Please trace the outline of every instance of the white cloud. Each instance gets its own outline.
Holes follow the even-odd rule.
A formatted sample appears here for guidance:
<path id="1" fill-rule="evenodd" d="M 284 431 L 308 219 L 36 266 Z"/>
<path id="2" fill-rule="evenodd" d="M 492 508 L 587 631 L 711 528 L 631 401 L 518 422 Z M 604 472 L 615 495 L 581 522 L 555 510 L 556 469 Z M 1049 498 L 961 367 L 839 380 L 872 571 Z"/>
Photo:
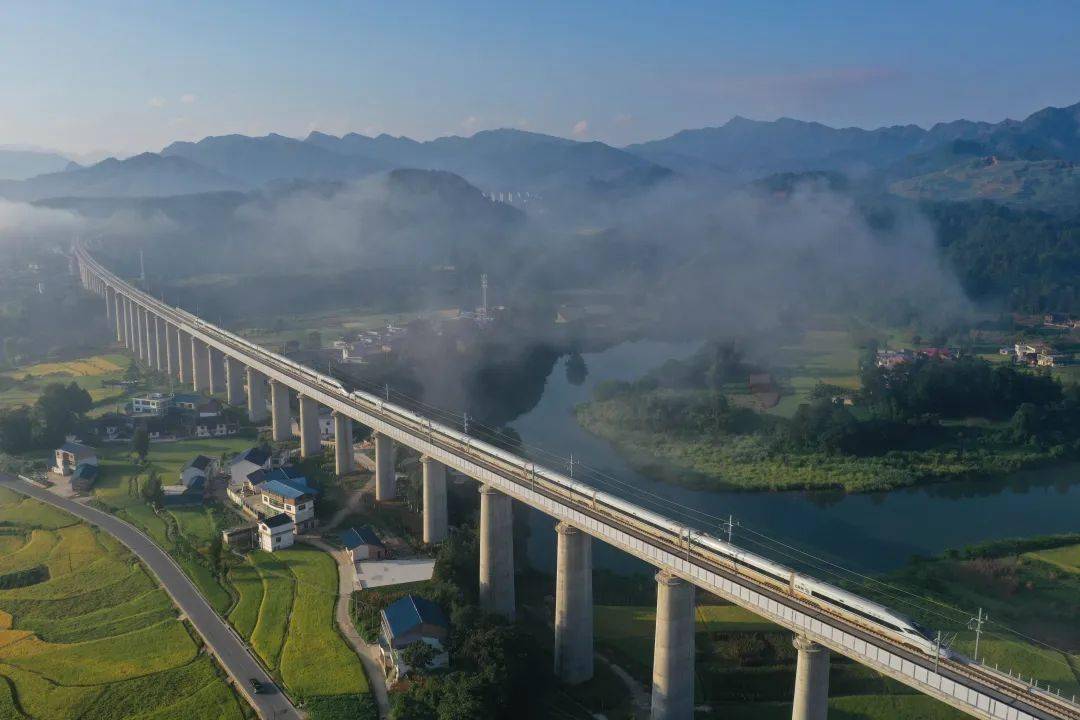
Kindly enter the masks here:
<path id="1" fill-rule="evenodd" d="M 165 106 L 166 102 L 165 98 L 159 97 L 153 97 L 148 100 L 148 105 L 153 108 L 161 108 Z"/>
<path id="2" fill-rule="evenodd" d="M 574 124 L 571 132 L 574 137 L 582 137 L 588 132 L 588 121 L 583 119 Z"/>
<path id="3" fill-rule="evenodd" d="M 185 93 L 180 98 L 180 102 L 184 104 L 194 104 L 197 100 L 197 95 L 190 93 Z"/>
<path id="4" fill-rule="evenodd" d="M 480 124 L 480 119 L 476 116 L 469 116 L 462 121 L 461 128 L 468 132 L 474 132 Z"/>

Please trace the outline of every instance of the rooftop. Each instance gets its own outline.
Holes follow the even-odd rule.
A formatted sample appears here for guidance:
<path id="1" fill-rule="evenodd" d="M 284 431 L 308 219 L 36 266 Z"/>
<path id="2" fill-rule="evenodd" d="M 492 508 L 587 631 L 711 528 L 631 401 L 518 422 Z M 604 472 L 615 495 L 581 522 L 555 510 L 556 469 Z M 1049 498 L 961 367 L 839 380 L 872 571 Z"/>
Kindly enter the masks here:
<path id="1" fill-rule="evenodd" d="M 232 459 L 231 464 L 243 461 L 251 462 L 256 465 L 264 465 L 270 457 L 270 453 L 266 448 L 260 447 L 253 447 L 237 455 Z"/>
<path id="2" fill-rule="evenodd" d="M 317 492 L 309 487 L 305 482 L 301 482 L 302 478 L 295 480 L 269 480 L 264 483 L 261 488 L 262 492 L 290 499 L 297 499 L 307 495 L 312 495 Z"/>
<path id="3" fill-rule="evenodd" d="M 291 518 L 287 515 L 283 513 L 280 513 L 261 520 L 260 523 L 270 528 L 276 528 L 292 524 Z"/>
<path id="4" fill-rule="evenodd" d="M 346 549 L 352 550 L 362 545 L 370 545 L 380 547 L 384 547 L 383 543 L 371 529 L 365 526 L 357 528 L 350 528 L 339 535 L 340 540 Z"/>
<path id="5" fill-rule="evenodd" d="M 60 448 L 61 451 L 74 454 L 78 456 L 92 455 L 96 453 L 93 448 L 76 442 L 65 442 Z"/>
<path id="6" fill-rule="evenodd" d="M 410 594 L 387 606 L 382 612 L 393 638 L 406 634 L 421 624 L 426 624 L 446 628 L 449 624 L 441 608 L 436 604 L 422 597 Z"/>
<path id="7" fill-rule="evenodd" d="M 213 461 L 211 458 L 200 454 L 191 460 L 185 465 L 184 469 L 193 468 L 204 471 L 207 471 L 210 467 Z"/>

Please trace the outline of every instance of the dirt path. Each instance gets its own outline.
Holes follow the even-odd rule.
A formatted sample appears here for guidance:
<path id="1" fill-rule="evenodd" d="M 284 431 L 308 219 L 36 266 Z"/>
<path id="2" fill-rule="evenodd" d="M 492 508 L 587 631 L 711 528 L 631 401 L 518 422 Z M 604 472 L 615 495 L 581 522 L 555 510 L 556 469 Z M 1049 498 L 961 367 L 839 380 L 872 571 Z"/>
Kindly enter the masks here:
<path id="1" fill-rule="evenodd" d="M 304 537 L 303 541 L 330 553 L 337 563 L 339 572 L 339 595 L 335 612 L 338 625 L 343 635 L 360 658 L 363 665 L 378 706 L 380 718 L 389 718 L 389 704 L 388 693 L 381 665 L 380 653 L 377 645 L 365 643 L 356 630 L 349 611 L 354 582 L 354 569 L 341 553 L 321 539 L 312 537 Z"/>

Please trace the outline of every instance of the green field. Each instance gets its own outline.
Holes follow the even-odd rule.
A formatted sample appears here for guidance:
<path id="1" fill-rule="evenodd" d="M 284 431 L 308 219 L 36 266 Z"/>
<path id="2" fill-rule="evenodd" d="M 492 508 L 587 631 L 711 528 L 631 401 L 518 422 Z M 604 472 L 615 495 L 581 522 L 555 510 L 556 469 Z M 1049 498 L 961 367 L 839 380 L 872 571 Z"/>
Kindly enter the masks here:
<path id="1" fill-rule="evenodd" d="M 113 512 L 143 529 L 159 544 L 174 556 L 219 613 L 225 614 L 233 603 L 233 596 L 220 578 L 215 577 L 205 556 L 211 543 L 221 530 L 238 522 L 239 518 L 214 504 L 204 507 L 163 510 L 158 513 L 138 494 L 138 487 L 152 469 L 157 471 L 164 484 L 178 484 L 180 469 L 198 453 L 219 459 L 223 454 L 232 455 L 250 446 L 251 441 L 242 439 L 201 439 L 151 445 L 147 467 L 141 468 L 134 463 L 127 446 L 116 445 L 103 448 L 99 455 L 102 473 L 93 491 L 94 498 Z"/>
<path id="2" fill-rule="evenodd" d="M 845 330 L 822 329 L 804 331 L 798 342 L 780 347 L 770 358 L 770 365 L 776 368 L 784 383 L 791 392 L 781 396 L 780 402 L 768 412 L 786 417 L 793 416 L 799 405 L 808 401 L 810 393 L 819 382 L 854 389 L 859 387 L 858 365 L 859 353 L 849 332 Z"/>
<path id="3" fill-rule="evenodd" d="M 121 380 L 130 360 L 128 356 L 120 354 L 101 354 L 69 361 L 42 363 L 24 366 L 0 373 L 3 377 L 12 382 L 12 386 L 0 391 L 0 409 L 24 405 L 30 406 L 35 403 L 42 388 L 51 382 L 62 382 L 66 384 L 74 381 L 89 392 L 97 408 L 108 410 L 125 396 L 121 387 L 104 385 L 106 380 Z"/>
<path id="4" fill-rule="evenodd" d="M 28 524 L 7 520 L 21 545 L 0 557 L 0 576 L 43 567 L 37 583 L 0 590 L 0 671 L 0 718 L 111 720 L 115 718 L 244 718 L 248 711 L 182 622 L 167 595 L 123 547 L 110 537 L 66 515 L 67 523 L 59 523 L 49 507 L 31 500 L 14 500 L 6 493 L 0 499 L 0 512 L 13 516 L 15 507 L 28 513 Z M 42 516 L 51 518 L 49 530 L 35 526 Z"/>
<path id="5" fill-rule="evenodd" d="M 307 545 L 299 544 L 291 548 L 271 554 L 257 550 L 249 555 L 246 563 L 233 568 L 231 579 L 240 595 L 228 619 L 283 684 L 291 696 L 306 701 L 315 720 L 320 717 L 320 709 L 331 706 L 359 708 L 371 705 L 367 680 L 358 657 L 338 632 L 334 612 L 338 594 L 337 564 L 329 554 Z"/>

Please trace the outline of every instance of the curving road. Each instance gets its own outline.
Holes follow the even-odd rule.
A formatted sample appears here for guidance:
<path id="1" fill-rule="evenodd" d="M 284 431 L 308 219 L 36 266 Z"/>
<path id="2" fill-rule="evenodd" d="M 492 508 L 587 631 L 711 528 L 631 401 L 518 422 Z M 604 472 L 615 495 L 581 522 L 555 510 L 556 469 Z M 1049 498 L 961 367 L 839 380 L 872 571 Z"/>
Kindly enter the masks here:
<path id="1" fill-rule="evenodd" d="M 146 565 L 162 584 L 182 613 L 191 623 L 242 694 L 264 720 L 301 720 L 303 716 L 282 692 L 278 691 L 271 678 L 248 650 L 239 637 L 214 610 L 192 582 L 171 557 L 148 537 L 128 523 L 114 516 L 78 502 L 61 497 L 42 488 L 9 475 L 0 473 L 0 486 L 52 505 L 94 525 L 113 536 L 127 547 Z M 249 681 L 256 677 L 266 688 L 275 688 L 270 692 L 258 695 L 252 694 Z"/>

